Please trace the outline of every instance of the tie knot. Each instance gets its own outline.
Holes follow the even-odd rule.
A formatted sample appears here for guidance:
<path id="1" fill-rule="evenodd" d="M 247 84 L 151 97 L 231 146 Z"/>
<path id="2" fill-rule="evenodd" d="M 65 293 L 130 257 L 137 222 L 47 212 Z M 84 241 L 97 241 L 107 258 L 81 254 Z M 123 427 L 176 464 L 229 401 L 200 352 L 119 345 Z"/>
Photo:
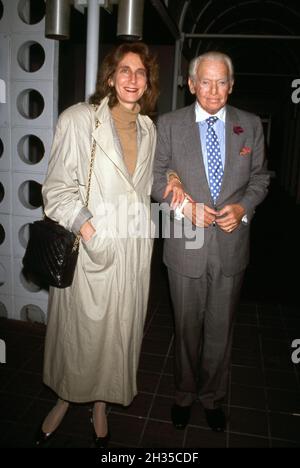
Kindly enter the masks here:
<path id="1" fill-rule="evenodd" d="M 207 117 L 206 121 L 208 125 L 208 127 L 209 127 L 213 126 L 218 119 L 218 117 L 214 116 L 212 116 L 208 118 Z"/>

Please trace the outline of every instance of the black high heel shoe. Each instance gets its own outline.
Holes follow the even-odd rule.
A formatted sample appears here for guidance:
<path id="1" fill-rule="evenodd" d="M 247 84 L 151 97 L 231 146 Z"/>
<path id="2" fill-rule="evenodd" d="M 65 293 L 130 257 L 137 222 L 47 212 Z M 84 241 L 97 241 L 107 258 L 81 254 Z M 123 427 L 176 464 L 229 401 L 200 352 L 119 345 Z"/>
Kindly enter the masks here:
<path id="1" fill-rule="evenodd" d="M 47 433 L 45 433 L 42 429 L 42 424 L 44 423 L 41 423 L 41 424 L 37 432 L 37 433 L 35 441 L 35 446 L 40 448 L 46 446 L 53 438 L 56 433 L 58 428 L 57 427 L 54 431 Z"/>
<path id="2" fill-rule="evenodd" d="M 69 408 L 69 402 L 66 401 L 59 398 L 56 404 L 48 414 L 47 417 L 52 412 L 62 403 L 66 404 L 68 405 L 63 408 L 59 410 L 64 412 L 59 416 L 61 416 L 59 424 L 56 427 L 52 432 L 47 432 L 47 433 L 43 431 L 43 425 L 47 418 L 42 421 L 37 432 L 35 440 L 35 445 L 36 447 L 40 447 L 47 446 L 49 441 L 55 436 L 59 427 Z"/>
<path id="3" fill-rule="evenodd" d="M 95 447 L 96 448 L 100 449 L 107 448 L 108 444 L 110 440 L 111 436 L 109 429 L 108 430 L 106 436 L 102 437 L 101 437 L 97 435 L 95 430 L 93 421 L 93 417 L 91 415 L 90 419 L 91 425 L 92 423 L 93 439 Z"/>
<path id="4" fill-rule="evenodd" d="M 93 436 L 95 448 L 102 449 L 107 447 L 111 437 L 110 434 L 110 432 L 108 431 L 106 436 L 104 437 L 98 437 L 94 429 L 94 431 Z"/>

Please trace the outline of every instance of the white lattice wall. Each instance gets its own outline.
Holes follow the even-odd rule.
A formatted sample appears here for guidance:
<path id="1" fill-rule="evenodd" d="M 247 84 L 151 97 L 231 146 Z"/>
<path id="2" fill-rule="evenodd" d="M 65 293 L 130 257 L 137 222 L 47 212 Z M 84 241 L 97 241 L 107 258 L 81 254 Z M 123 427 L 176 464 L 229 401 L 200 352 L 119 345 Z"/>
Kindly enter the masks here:
<path id="1" fill-rule="evenodd" d="M 28 283 L 22 274 L 22 261 L 28 237 L 28 224 L 42 215 L 41 196 L 40 192 L 46 171 L 53 130 L 57 117 L 58 46 L 56 41 L 46 39 L 44 35 L 44 22 L 45 4 L 44 0 L 0 0 L 0 215 L 0 315 L 15 319 L 40 321 L 45 323 L 47 307 L 47 293 Z"/>

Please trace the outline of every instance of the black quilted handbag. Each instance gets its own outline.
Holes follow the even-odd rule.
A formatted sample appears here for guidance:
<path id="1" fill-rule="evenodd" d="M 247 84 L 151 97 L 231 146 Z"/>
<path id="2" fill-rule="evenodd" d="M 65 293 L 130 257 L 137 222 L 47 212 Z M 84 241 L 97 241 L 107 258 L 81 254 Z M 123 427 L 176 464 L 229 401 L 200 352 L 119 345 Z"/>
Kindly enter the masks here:
<path id="1" fill-rule="evenodd" d="M 80 235 L 75 235 L 53 220 L 45 216 L 43 220 L 36 221 L 30 224 L 29 233 L 29 239 L 23 259 L 24 275 L 33 282 L 44 287 L 51 286 L 59 288 L 64 288 L 69 287 L 72 283 L 74 275 L 79 251 L 80 239 Z M 95 156 L 96 144 L 95 140 L 93 140 L 90 163 L 87 192 L 85 206 L 88 206 L 92 173 Z M 96 129 L 100 122 L 96 120 Z"/>
<path id="2" fill-rule="evenodd" d="M 35 283 L 42 285 L 48 285 L 63 288 L 70 286 L 73 280 L 79 249 L 79 238 L 59 224 L 46 217 L 42 220 L 36 221 L 29 226 L 29 240 L 23 260 L 24 272 L 27 277 Z"/>

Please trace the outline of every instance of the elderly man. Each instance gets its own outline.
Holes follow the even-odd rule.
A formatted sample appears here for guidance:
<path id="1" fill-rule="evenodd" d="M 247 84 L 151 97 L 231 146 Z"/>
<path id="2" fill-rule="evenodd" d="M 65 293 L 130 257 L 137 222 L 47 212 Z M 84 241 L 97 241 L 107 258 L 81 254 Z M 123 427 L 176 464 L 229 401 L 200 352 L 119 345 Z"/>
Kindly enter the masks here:
<path id="1" fill-rule="evenodd" d="M 175 319 L 175 377 L 176 395 L 171 414 L 174 426 L 183 429 L 188 423 L 193 402 L 198 398 L 203 405 L 207 421 L 212 430 L 223 431 L 226 427 L 226 418 L 221 405 L 226 396 L 232 344 L 233 322 L 245 269 L 249 259 L 249 239 L 250 223 L 257 205 L 265 198 L 270 177 L 264 166 L 264 140 L 261 122 L 257 116 L 230 106 L 226 104 L 234 83 L 232 62 L 228 56 L 219 52 L 208 52 L 191 61 L 189 77 L 189 88 L 191 93 L 197 95 L 195 104 L 162 116 L 158 124 L 158 140 L 154 168 L 154 180 L 152 194 L 155 200 L 162 202 L 165 196 L 166 171 L 175 171 L 187 195 L 185 203 L 179 210 L 179 217 L 185 217 L 184 222 L 190 222 L 204 231 L 204 241 L 201 248 L 193 249 L 186 248 L 186 239 L 174 236 L 164 240 L 164 261 L 168 269 L 169 281 Z"/>

